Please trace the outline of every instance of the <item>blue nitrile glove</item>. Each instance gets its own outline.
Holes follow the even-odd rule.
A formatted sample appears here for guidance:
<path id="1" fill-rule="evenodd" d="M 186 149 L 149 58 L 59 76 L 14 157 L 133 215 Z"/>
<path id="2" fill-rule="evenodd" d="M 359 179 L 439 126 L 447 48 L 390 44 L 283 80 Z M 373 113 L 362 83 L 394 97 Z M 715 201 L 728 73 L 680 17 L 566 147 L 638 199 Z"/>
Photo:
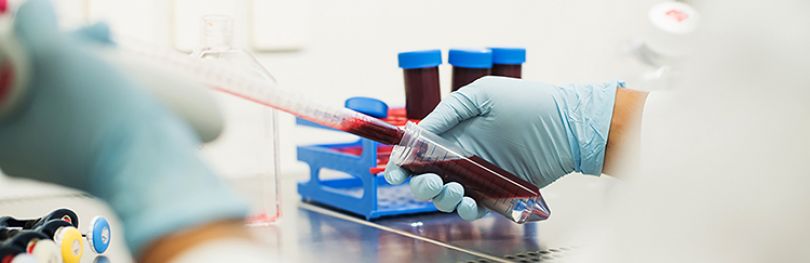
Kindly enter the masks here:
<path id="1" fill-rule="evenodd" d="M 542 188 L 570 172 L 580 172 L 586 174 L 601 175 L 606 143 L 612 115 L 616 89 L 624 84 L 617 82 L 583 85 L 554 85 L 504 77 L 484 77 L 453 93 L 439 104 L 433 112 L 420 122 L 419 126 L 442 137 Z M 464 196 L 463 186 L 454 182 L 445 183 L 437 174 L 423 174 L 411 178 L 410 185 L 415 198 L 423 200 L 432 199 L 438 210 L 445 212 L 456 211 L 464 220 L 472 220 L 484 216 L 486 210 L 477 206 L 475 200 Z M 402 184 L 410 174 L 405 170 L 389 162 L 386 168 L 385 177 L 390 184 Z"/>
<path id="2" fill-rule="evenodd" d="M 99 58 L 89 47 L 110 44 L 107 26 L 99 25 L 82 30 L 75 34 L 65 34 L 58 31 L 53 7 L 48 0 L 31 0 L 19 8 L 15 23 L 15 33 L 25 50 L 31 64 L 30 79 L 27 86 L 26 100 L 14 114 L 0 121 L 0 166 L 7 175 L 28 178 L 65 185 L 85 191 L 106 201 L 121 219 L 128 246 L 136 255 L 151 242 L 166 234 L 214 221 L 245 218 L 248 206 L 233 194 L 202 160 L 198 154 L 199 140 L 188 126 L 114 66 Z"/>

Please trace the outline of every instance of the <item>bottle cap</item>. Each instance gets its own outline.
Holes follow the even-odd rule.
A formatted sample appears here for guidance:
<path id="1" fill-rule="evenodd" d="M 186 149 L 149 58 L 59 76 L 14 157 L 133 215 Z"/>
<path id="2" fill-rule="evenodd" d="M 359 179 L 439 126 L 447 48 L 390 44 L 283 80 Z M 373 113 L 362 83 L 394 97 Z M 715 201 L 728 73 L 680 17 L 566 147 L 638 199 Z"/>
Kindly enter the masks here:
<path id="1" fill-rule="evenodd" d="M 386 118 L 388 115 L 388 108 L 387 104 L 377 99 L 366 97 L 353 97 L 345 100 L 345 107 L 359 112 L 376 118 Z"/>
<path id="2" fill-rule="evenodd" d="M 491 49 L 493 58 L 493 64 L 507 64 L 514 65 L 523 64 L 526 60 L 526 48 L 502 47 L 494 47 L 489 49 Z"/>
<path id="3" fill-rule="evenodd" d="M 400 68 L 405 69 L 425 68 L 434 67 L 438 66 L 442 64 L 442 57 L 441 50 L 436 49 L 432 50 L 424 50 L 414 51 L 400 52 L 398 55 L 398 63 Z"/>
<path id="4" fill-rule="evenodd" d="M 488 49 L 450 49 L 448 57 L 448 62 L 452 65 L 456 67 L 475 68 L 492 68 L 492 51 Z"/>
<path id="5" fill-rule="evenodd" d="M 86 237 L 90 246 L 92 250 L 98 254 L 104 253 L 108 248 L 110 243 L 111 237 L 111 231 L 109 221 L 105 217 L 97 216 L 92 219 L 89 231 Z"/>
<path id="6" fill-rule="evenodd" d="M 81 233 L 77 229 L 73 227 L 61 227 L 55 232 L 54 240 L 60 248 L 62 257 L 64 263 L 79 263 L 81 257 L 83 253 L 83 241 Z"/>

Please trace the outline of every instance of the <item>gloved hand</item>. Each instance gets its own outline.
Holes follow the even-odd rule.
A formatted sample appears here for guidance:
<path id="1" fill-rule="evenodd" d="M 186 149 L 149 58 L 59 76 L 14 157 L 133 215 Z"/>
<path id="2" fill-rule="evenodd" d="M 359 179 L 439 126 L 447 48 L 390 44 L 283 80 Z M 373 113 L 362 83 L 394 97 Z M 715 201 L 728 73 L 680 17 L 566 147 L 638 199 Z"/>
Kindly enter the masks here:
<path id="1" fill-rule="evenodd" d="M 247 212 L 247 206 L 225 187 L 198 155 L 199 140 L 188 126 L 119 70 L 96 55 L 92 47 L 110 44 L 108 28 L 103 25 L 87 28 L 75 34 L 65 34 L 58 31 L 55 14 L 51 3 L 46 0 L 31 0 L 19 8 L 14 25 L 15 35 L 24 48 L 31 65 L 25 100 L 12 115 L 0 121 L 0 167 L 9 176 L 29 178 L 73 187 L 87 192 L 109 203 L 122 221 L 127 243 L 131 251 L 137 255 L 145 245 L 168 233 L 219 220 L 243 218 Z"/>
<path id="2" fill-rule="evenodd" d="M 503 77 L 484 77 L 453 93 L 439 104 L 433 112 L 420 122 L 419 126 L 455 143 L 463 148 L 540 187 L 545 186 L 573 171 L 600 176 L 604 160 L 605 148 L 612 115 L 616 91 L 623 83 L 618 82 L 584 85 L 564 85 L 560 86 Z M 482 217 L 487 212 L 472 199 L 464 196 L 463 186 L 454 182 L 444 182 L 437 174 L 425 174 L 412 177 L 409 184 L 416 199 L 432 200 L 439 211 L 446 212 L 456 211 L 464 220 L 472 220 Z M 401 184 L 410 176 L 409 172 L 389 161 L 385 173 L 385 179 L 392 184 Z"/>

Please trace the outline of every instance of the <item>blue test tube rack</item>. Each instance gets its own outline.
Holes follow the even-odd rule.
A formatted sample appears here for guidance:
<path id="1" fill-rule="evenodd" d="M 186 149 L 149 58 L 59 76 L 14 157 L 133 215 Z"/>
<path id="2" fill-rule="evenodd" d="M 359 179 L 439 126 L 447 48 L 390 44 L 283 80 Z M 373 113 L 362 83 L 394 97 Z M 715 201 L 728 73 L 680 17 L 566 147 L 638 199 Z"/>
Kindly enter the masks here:
<path id="1" fill-rule="evenodd" d="M 297 147 L 297 159 L 309 165 L 309 180 L 298 183 L 297 190 L 303 201 L 315 203 L 362 216 L 369 220 L 385 217 L 421 213 L 433 212 L 437 211 L 432 202 L 414 200 L 407 183 L 400 185 L 389 185 L 381 174 L 371 174 L 371 168 L 377 167 L 377 160 L 379 143 L 365 138 L 361 138 L 354 142 L 327 144 L 305 145 Z M 329 169 L 348 174 L 349 178 L 341 178 L 325 179 L 320 176 L 323 169 Z M 296 119 L 296 125 L 305 126 L 342 132 L 301 119 Z M 341 152 L 336 149 L 343 149 L 357 147 L 362 149 L 360 155 Z"/>

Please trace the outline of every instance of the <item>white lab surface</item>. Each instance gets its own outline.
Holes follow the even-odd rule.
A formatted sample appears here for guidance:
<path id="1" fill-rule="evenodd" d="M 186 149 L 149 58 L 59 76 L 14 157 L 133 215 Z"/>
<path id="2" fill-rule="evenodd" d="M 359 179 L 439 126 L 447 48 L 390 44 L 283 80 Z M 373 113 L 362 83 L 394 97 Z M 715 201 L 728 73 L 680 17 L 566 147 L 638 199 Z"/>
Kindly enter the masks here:
<path id="1" fill-rule="evenodd" d="M 223 239 L 203 243 L 178 256 L 173 262 L 178 263 L 218 262 L 239 262 L 248 263 L 271 262 L 287 262 L 273 256 L 265 252 L 256 243 L 241 239 Z"/>

